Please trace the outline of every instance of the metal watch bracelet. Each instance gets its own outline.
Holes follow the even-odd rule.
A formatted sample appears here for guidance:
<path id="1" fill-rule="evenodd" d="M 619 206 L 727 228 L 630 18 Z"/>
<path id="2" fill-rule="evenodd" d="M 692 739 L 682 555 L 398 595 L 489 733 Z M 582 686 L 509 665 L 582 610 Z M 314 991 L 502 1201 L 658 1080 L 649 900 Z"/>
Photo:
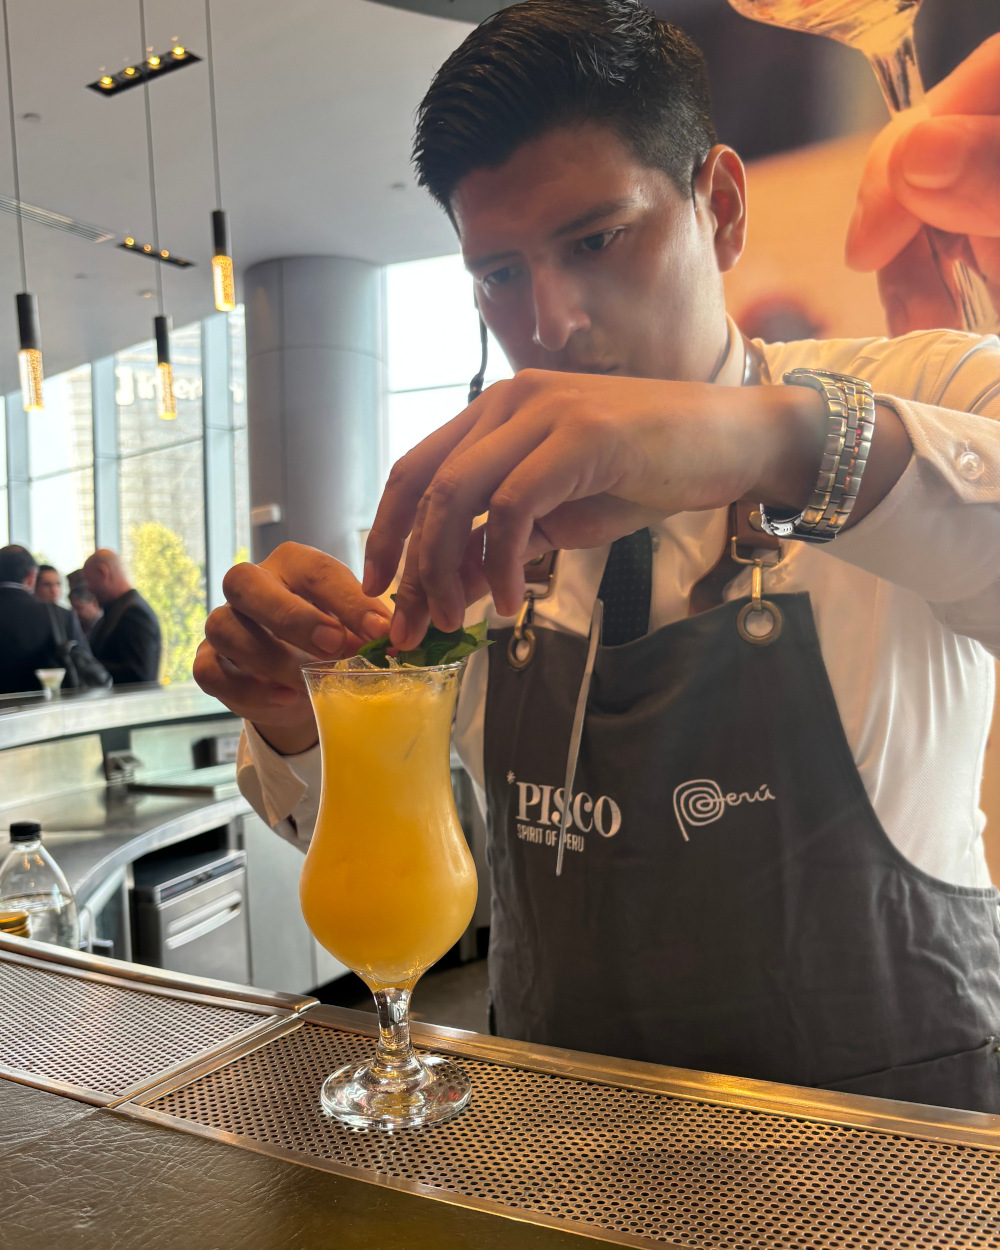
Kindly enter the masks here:
<path id="1" fill-rule="evenodd" d="M 874 429 L 875 409 L 872 387 L 864 380 L 819 369 L 797 368 L 784 373 L 784 384 L 808 386 L 822 394 L 827 404 L 828 423 L 826 441 L 817 480 L 805 508 L 798 512 L 785 512 L 760 505 L 762 529 L 776 538 L 818 543 L 830 542 L 843 528 L 855 503 L 868 457 Z"/>

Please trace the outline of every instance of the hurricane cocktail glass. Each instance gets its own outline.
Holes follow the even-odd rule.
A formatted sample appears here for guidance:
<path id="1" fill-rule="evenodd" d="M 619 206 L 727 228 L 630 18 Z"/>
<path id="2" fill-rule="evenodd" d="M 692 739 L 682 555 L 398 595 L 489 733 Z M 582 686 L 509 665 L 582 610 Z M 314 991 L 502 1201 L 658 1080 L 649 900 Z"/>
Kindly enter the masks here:
<path id="1" fill-rule="evenodd" d="M 300 897 L 305 920 L 318 941 L 335 957 L 363 979 L 375 995 L 379 1037 L 373 1057 L 335 1072 L 322 1084 L 321 1103 L 331 1115 L 354 1127 L 408 1128 L 444 1120 L 458 1113 L 468 1102 L 471 1087 L 462 1069 L 444 1057 L 414 1053 L 409 1036 L 409 999 L 418 978 L 456 943 L 472 918 L 477 896 L 476 872 L 455 807 L 450 775 L 450 731 L 463 662 L 430 667 L 376 668 L 360 658 L 306 665 L 303 669 L 316 718 L 322 754 L 322 783 L 316 827 L 301 876 Z"/>

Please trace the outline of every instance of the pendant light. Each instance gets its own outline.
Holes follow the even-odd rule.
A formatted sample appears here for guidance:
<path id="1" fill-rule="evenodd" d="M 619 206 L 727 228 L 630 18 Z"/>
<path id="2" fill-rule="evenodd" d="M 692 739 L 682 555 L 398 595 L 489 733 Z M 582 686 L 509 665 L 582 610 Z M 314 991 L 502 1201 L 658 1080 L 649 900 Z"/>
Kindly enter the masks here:
<path id="1" fill-rule="evenodd" d="M 205 11 L 213 160 L 216 197 L 216 208 L 212 213 L 213 257 L 212 263 L 214 298 L 216 309 L 221 312 L 229 312 L 235 308 L 235 292 L 233 263 L 231 254 L 227 216 L 222 207 L 221 183 L 217 123 L 214 65 L 210 4 L 211 0 L 205 0 Z"/>
<path id="2" fill-rule="evenodd" d="M 170 322 L 164 310 L 161 252 L 159 235 L 149 87 L 148 79 L 143 82 L 153 246 L 156 252 L 156 265 L 158 313 L 154 318 L 154 333 L 156 345 L 157 369 L 157 415 L 162 420 L 174 420 L 177 415 L 174 396 L 169 337 Z M 146 60 L 147 52 L 144 0 L 139 0 L 139 12 L 142 56 L 140 63 Z"/>
<path id="3" fill-rule="evenodd" d="M 36 296 L 27 292 L 27 287 L 21 199 L 19 176 L 7 6 L 7 0 L 0 0 L 2 11 L 14 187 L 21 282 L 22 289 L 16 296 L 16 308 L 19 336 L 19 367 L 23 409 L 27 412 L 43 411 L 43 370 Z"/>

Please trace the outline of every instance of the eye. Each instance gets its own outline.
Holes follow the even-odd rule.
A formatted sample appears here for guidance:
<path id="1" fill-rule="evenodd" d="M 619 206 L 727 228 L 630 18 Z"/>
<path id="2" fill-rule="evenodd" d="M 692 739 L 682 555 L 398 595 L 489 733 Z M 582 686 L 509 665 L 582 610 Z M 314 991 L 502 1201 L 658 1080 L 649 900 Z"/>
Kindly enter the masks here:
<path id="1" fill-rule="evenodd" d="M 588 252 L 595 253 L 605 250 L 621 231 L 617 229 L 611 229 L 589 235 L 580 240 L 578 246 Z"/>
<path id="2" fill-rule="evenodd" d="M 488 292 L 494 290 L 499 287 L 509 284 L 514 276 L 514 266 L 508 265 L 502 267 L 487 274 L 482 277 L 481 282 L 482 287 Z"/>

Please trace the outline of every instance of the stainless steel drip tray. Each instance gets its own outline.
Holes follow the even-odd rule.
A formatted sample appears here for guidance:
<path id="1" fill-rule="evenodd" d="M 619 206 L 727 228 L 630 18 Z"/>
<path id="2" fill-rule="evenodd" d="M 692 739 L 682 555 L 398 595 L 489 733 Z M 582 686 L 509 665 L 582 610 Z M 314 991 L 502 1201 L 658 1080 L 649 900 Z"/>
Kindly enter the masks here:
<path id="1" fill-rule="evenodd" d="M 0 1076 L 96 1105 L 108 1105 L 135 1094 L 202 1059 L 219 1056 L 244 1040 L 264 1036 L 277 1024 L 316 1001 L 308 997 L 277 994 L 179 975 L 4 935 L 0 937 Z"/>
<path id="2" fill-rule="evenodd" d="M 459 1055 L 473 1083 L 473 1103 L 457 1120 L 433 1128 L 391 1135 L 347 1130 L 322 1114 L 318 1096 L 320 1082 L 335 1068 L 370 1052 L 375 1019 L 362 1013 L 319 1007 L 279 1023 L 267 1039 L 249 1039 L 221 1061 L 207 1061 L 118 1107 L 114 1111 L 346 1176 L 619 1244 L 707 1248 L 874 1247 L 885 1250 L 1000 1249 L 1000 1118 L 603 1059 L 421 1025 L 413 1027 L 417 1044 Z"/>

